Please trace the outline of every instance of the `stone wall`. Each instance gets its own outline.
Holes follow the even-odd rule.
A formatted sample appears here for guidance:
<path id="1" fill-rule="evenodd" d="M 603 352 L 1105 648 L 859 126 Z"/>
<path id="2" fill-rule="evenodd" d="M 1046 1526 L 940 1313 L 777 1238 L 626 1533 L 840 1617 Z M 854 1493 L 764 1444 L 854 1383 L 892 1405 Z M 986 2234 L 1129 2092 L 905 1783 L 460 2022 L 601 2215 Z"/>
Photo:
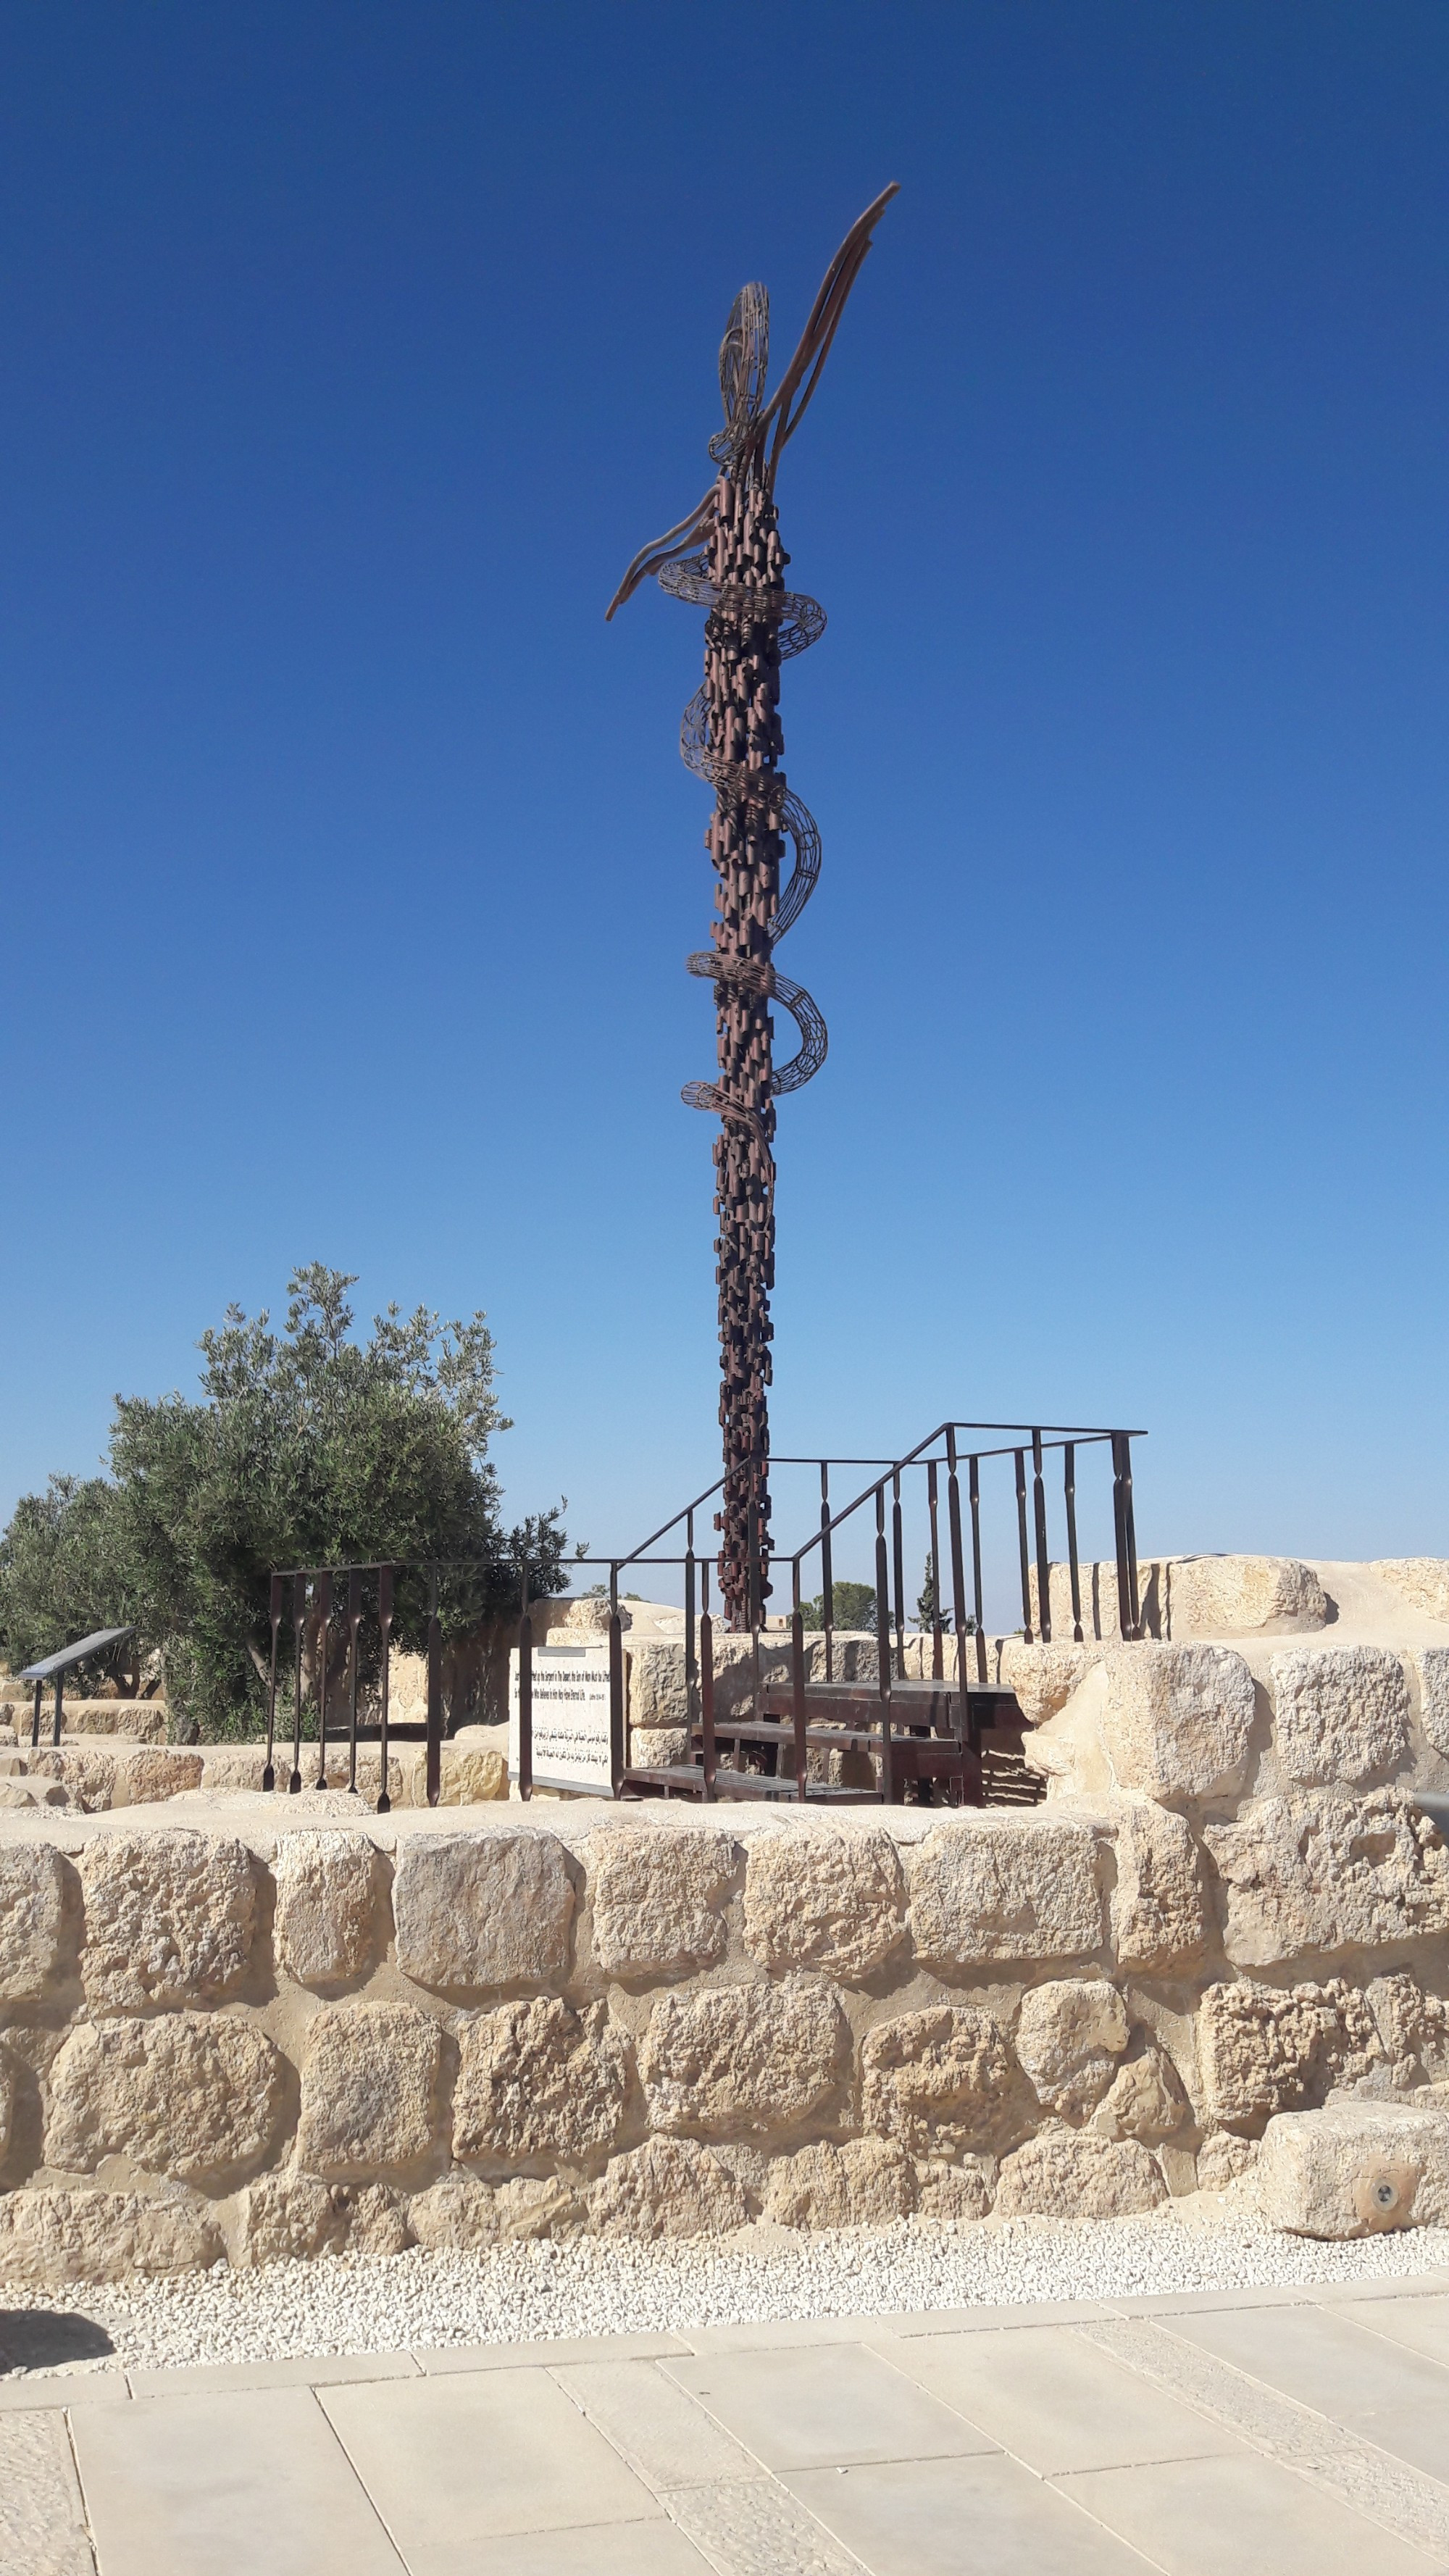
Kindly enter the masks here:
<path id="1" fill-rule="evenodd" d="M 1195 2189 L 1260 2194 L 1279 2223 L 1341 2234 L 1449 2213 L 1449 1853 L 1414 1793 L 1449 1788 L 1449 1640 L 1411 1654 L 1370 1646 L 1280 1645 L 1259 1675 L 1227 1647 L 1149 1644 L 1102 1655 L 1033 1740 L 1053 1790 L 1044 1809 L 948 1815 L 939 1811 L 493 1805 L 361 1817 L 320 1794 L 277 1802 L 213 1787 L 132 1812 L 0 1814 L 0 2275 L 40 2280 L 422 2244 L 467 2248 L 518 2235 L 724 2233 L 757 2215 L 800 2228 L 906 2217 L 1144 2212 Z"/>

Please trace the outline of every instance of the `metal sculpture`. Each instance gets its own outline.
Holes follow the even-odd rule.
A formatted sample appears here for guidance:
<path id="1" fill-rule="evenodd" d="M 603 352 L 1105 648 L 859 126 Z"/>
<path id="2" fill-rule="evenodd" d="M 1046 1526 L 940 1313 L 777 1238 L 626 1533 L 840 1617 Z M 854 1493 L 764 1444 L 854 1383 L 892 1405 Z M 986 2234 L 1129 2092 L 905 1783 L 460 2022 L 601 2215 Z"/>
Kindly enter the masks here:
<path id="1" fill-rule="evenodd" d="M 785 781 L 779 705 L 780 663 L 817 641 L 826 619 L 817 601 L 786 590 L 774 494 L 778 461 L 811 399 L 878 218 L 898 189 L 893 183 L 858 218 L 830 265 L 790 367 L 766 404 L 769 310 L 764 286 L 747 284 L 736 298 L 718 360 L 726 426 L 708 442 L 719 475 L 691 516 L 635 556 L 607 612 L 608 618 L 651 574 L 671 596 L 707 608 L 704 681 L 682 718 L 681 751 L 687 766 L 715 790 L 715 811 L 706 839 L 717 877 L 713 947 L 688 957 L 688 972 L 714 983 L 718 1079 L 686 1084 L 683 1100 L 721 1119 L 714 1147 L 724 1483 L 719 1574 L 725 1610 L 735 1629 L 758 1625 L 768 1591 L 770 1298 L 774 1275 L 775 1099 L 810 1080 L 826 1057 L 826 1024 L 810 995 L 775 969 L 774 951 L 815 890 L 822 855 L 816 822 Z M 773 1066 L 771 1000 L 782 1003 L 800 1032 L 800 1049 L 781 1068 Z M 782 893 L 780 875 L 786 835 L 794 846 L 794 867 Z"/>

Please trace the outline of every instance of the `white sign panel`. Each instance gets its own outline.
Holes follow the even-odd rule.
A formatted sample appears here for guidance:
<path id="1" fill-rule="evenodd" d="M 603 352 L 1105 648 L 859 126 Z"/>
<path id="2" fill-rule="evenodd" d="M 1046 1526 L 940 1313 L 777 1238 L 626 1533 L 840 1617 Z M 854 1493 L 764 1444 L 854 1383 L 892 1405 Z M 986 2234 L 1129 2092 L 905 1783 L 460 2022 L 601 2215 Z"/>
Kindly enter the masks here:
<path id="1" fill-rule="evenodd" d="M 533 1651 L 531 1699 L 533 1775 L 539 1785 L 611 1794 L 609 1662 L 607 1646 L 539 1647 Z M 510 1654 L 508 1774 L 517 1782 L 519 1749 L 519 1653 Z"/>

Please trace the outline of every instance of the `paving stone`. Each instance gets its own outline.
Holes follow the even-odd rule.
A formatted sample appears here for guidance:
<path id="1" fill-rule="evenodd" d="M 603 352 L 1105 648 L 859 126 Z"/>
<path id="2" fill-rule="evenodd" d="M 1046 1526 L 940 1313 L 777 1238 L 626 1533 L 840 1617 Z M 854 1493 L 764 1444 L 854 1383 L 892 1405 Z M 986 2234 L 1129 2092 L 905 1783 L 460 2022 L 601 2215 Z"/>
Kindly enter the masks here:
<path id="1" fill-rule="evenodd" d="M 81 2494 L 63 2416 L 53 2411 L 9 2414 L 0 2420 L 0 2567 L 9 2576 L 94 2576 L 94 2560 L 87 2532 Z"/>

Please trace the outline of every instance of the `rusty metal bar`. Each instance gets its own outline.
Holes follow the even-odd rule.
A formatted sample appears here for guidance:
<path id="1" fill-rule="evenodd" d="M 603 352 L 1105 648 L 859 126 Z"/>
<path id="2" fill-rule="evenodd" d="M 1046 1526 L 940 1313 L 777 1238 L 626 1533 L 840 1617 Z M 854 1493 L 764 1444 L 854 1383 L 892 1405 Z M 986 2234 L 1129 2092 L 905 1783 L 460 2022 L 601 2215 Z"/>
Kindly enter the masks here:
<path id="1" fill-rule="evenodd" d="M 1074 1643 L 1083 1643 L 1083 1630 L 1081 1612 L 1079 1555 L 1076 1523 L 1075 1444 L 1068 1442 L 1064 1448 L 1064 1496 L 1069 1562 Z"/>
<path id="2" fill-rule="evenodd" d="M 696 1560 L 694 1550 L 694 1518 L 692 1508 L 686 1516 L 685 1609 L 685 1654 L 686 1712 L 691 1747 L 700 1720 L 699 1697 L 699 1676 L 696 1627 Z"/>
<path id="3" fill-rule="evenodd" d="M 308 1576 L 305 1572 L 298 1572 L 294 1579 L 293 1615 L 295 1651 L 293 1745 L 293 1756 L 289 1787 L 290 1794 L 299 1794 L 302 1786 L 301 1763 L 303 1675 L 303 1645 L 305 1626 Z"/>
<path id="4" fill-rule="evenodd" d="M 442 1634 L 439 1613 L 439 1574 L 435 1564 L 430 1570 L 429 1617 L 427 1636 L 426 1777 L 426 1800 L 430 1808 L 438 1805 L 441 1786 L 441 1749 L 443 1725 L 442 1658 Z"/>
<path id="5" fill-rule="evenodd" d="M 392 1806 L 388 1787 L 389 1767 L 390 1668 L 391 1635 L 394 1613 L 394 1567 L 384 1565 L 378 1568 L 380 1637 L 381 1641 L 379 1727 L 379 1788 L 375 1811 L 381 1814 L 388 1813 Z"/>
<path id="6" fill-rule="evenodd" d="M 974 1730 L 970 1728 L 967 1665 L 967 1616 L 965 1608 L 964 1566 L 958 1464 L 954 1428 L 947 1431 L 947 1493 L 953 1613 L 956 1642 L 957 1683 L 959 1699 L 959 1732 L 964 1740 L 968 1735 L 974 1742 Z"/>
<path id="7" fill-rule="evenodd" d="M 941 1576 L 937 1462 L 931 1459 L 927 1468 L 927 1493 L 932 1619 L 932 1679 L 944 1679 L 943 1626 L 941 1612 Z"/>
<path id="8" fill-rule="evenodd" d="M 702 1611 L 700 1627 L 701 1679 L 701 1755 L 703 1779 L 703 1796 L 706 1802 L 713 1802 L 716 1792 L 717 1750 L 716 1746 L 714 1672 L 712 1642 L 713 1626 L 709 1609 L 709 1567 L 706 1559 L 701 1565 Z"/>
<path id="9" fill-rule="evenodd" d="M 608 1632 L 610 1709 L 610 1752 L 612 1792 L 616 1800 L 620 1795 L 627 1766 L 628 1746 L 626 1733 L 625 1684 L 618 1592 L 618 1566 L 617 1562 L 610 1565 L 610 1614 Z"/>
<path id="10" fill-rule="evenodd" d="M 320 1570 L 316 1578 L 314 1592 L 314 1609 L 318 1623 L 317 1648 L 318 1776 L 315 1784 L 318 1790 L 326 1789 L 326 1729 L 328 1674 L 329 1630 L 332 1606 L 332 1577 L 330 1571 Z"/>
<path id="11" fill-rule="evenodd" d="M 1029 1546 L 1026 1505 L 1026 1481 L 1023 1448 L 1014 1450 L 1021 1596 L 1024 1641 L 1033 1641 L 1033 1625 L 1031 1609 Z"/>
<path id="12" fill-rule="evenodd" d="M 820 1465 L 821 1509 L 821 1528 L 822 1614 L 825 1643 L 825 1680 L 833 1680 L 833 1632 L 834 1624 L 832 1538 L 829 1495 L 829 1461 L 821 1460 Z"/>
<path id="13" fill-rule="evenodd" d="M 1043 1643 L 1051 1641 L 1050 1571 L 1045 1495 L 1042 1459 L 1042 1437 L 1039 1427 L 1032 1432 L 1033 1478 L 1033 1512 L 1038 1584 L 1038 1636 Z"/>
<path id="14" fill-rule="evenodd" d="M 354 1566 L 348 1573 L 349 1687 L 349 1792 L 355 1794 L 357 1785 L 359 1659 L 359 1638 L 362 1615 L 362 1571 Z"/>
<path id="15" fill-rule="evenodd" d="M 58 1669 L 54 1677 L 54 1701 L 53 1746 L 58 1749 L 62 1744 L 63 1721 L 63 1699 L 64 1673 Z"/>
<path id="16" fill-rule="evenodd" d="M 519 1738 L 517 1788 L 520 1801 L 531 1801 L 533 1782 L 532 1684 L 533 1626 L 529 1606 L 529 1565 L 525 1555 L 522 1563 L 519 1630 L 518 1635 L 519 1675 Z"/>
<path id="17" fill-rule="evenodd" d="M 33 1716 L 32 1720 L 31 1741 L 32 1749 L 38 1749 L 40 1740 L 40 1730 L 43 1681 L 37 1680 L 34 1685 Z"/>
<path id="18" fill-rule="evenodd" d="M 972 1454 L 968 1463 L 970 1508 L 972 1532 L 973 1587 L 977 1673 L 978 1681 L 983 1684 L 988 1680 L 984 1618 L 980 1519 L 979 1456 Z"/>
<path id="19" fill-rule="evenodd" d="M 1131 1435 L 1123 1431 L 1116 1436 L 1121 1462 L 1122 1515 L 1128 1579 L 1128 1598 L 1130 1614 L 1130 1635 L 1136 1641 L 1142 1634 L 1141 1610 L 1139 1598 L 1130 1443 Z"/>
<path id="20" fill-rule="evenodd" d="M 903 1525 L 900 1480 L 900 1471 L 896 1470 L 892 1479 L 892 1562 L 894 1601 L 894 1619 L 897 1663 L 896 1668 L 897 1678 L 905 1679 L 905 1643 Z"/>
<path id="21" fill-rule="evenodd" d="M 808 1791 L 806 1680 L 803 1619 L 800 1604 L 800 1578 L 798 1561 L 794 1568 L 794 1598 L 791 1619 L 792 1704 L 796 1771 L 796 1796 L 799 1803 L 806 1803 Z"/>
<path id="22" fill-rule="evenodd" d="M 881 1793 L 883 1803 L 894 1803 L 894 1764 L 891 1725 L 891 1695 L 887 1544 L 885 1532 L 885 1487 L 883 1482 L 875 1489 L 876 1507 L 876 1535 L 875 1546 Z"/>

